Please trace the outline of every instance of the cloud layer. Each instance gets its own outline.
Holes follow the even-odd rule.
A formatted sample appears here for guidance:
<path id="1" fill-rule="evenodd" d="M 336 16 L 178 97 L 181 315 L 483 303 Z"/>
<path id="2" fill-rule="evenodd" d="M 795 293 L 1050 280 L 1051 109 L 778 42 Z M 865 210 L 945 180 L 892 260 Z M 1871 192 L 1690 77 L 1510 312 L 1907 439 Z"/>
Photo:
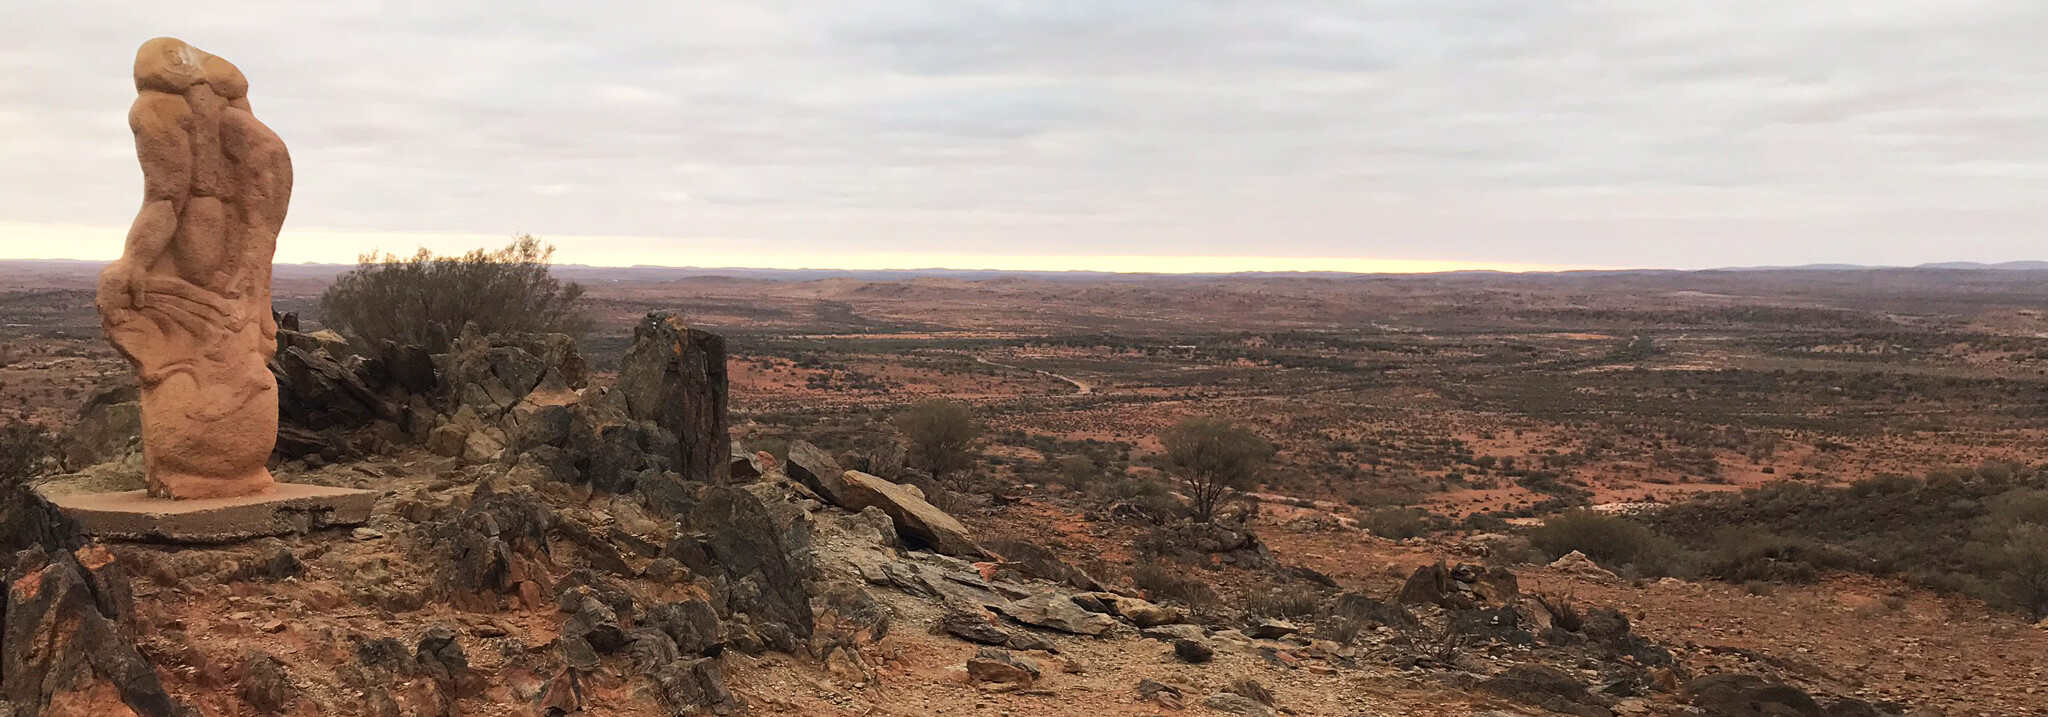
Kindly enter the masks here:
<path id="1" fill-rule="evenodd" d="M 124 226 L 140 195 L 125 120 L 133 48 L 150 36 L 171 34 L 238 63 L 251 78 L 255 110 L 292 145 L 299 180 L 290 226 L 327 228 L 374 244 L 379 231 L 560 237 L 565 261 L 610 255 L 582 236 L 646 236 L 646 263 L 687 264 L 693 251 L 941 253 L 1348 257 L 1613 266 L 1703 266 L 1824 261 L 1883 263 L 2047 257 L 2048 177 L 2048 5 L 2026 0 L 1728 0 L 1712 3 L 1492 0 L 1124 2 L 501 2 L 117 3 L 86 1 L 14 8 L 0 71 L 0 223 Z M 0 256 L 63 255 L 27 235 L 0 236 Z"/>

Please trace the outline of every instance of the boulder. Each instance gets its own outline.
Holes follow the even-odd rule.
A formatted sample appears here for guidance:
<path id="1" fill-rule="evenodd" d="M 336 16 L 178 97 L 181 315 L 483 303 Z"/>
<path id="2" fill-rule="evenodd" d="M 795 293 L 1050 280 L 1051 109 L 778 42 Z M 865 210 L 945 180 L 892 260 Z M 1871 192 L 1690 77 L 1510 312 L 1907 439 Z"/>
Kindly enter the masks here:
<path id="1" fill-rule="evenodd" d="M 809 443 L 799 440 L 789 444 L 786 474 L 831 503 L 854 510 L 860 509 L 849 505 L 845 485 L 847 472 L 828 452 Z"/>
<path id="2" fill-rule="evenodd" d="M 965 664 L 971 680 L 977 683 L 990 683 L 1029 687 L 1041 676 L 1041 669 L 1035 661 L 1018 655 L 1010 651 L 994 647 L 983 647 Z"/>
<path id="3" fill-rule="evenodd" d="M 1185 611 L 1179 608 L 1160 605 L 1138 598 L 1110 594 L 1107 600 L 1115 613 L 1142 629 L 1185 622 L 1187 618 Z"/>
<path id="4" fill-rule="evenodd" d="M 1057 591 L 1047 591 L 1008 603 L 1000 609 L 1003 614 L 1021 623 L 1087 636 L 1099 636 L 1115 627 L 1116 621 L 1107 615 L 1087 611 L 1072 600 L 1070 595 Z"/>
<path id="5" fill-rule="evenodd" d="M 919 541 L 940 553 L 971 558 L 986 557 L 987 553 L 973 538 L 967 528 L 951 516 L 935 507 L 902 486 L 859 471 L 844 471 L 844 508 L 857 511 L 873 506 L 879 508 L 892 518 L 900 535 Z"/>

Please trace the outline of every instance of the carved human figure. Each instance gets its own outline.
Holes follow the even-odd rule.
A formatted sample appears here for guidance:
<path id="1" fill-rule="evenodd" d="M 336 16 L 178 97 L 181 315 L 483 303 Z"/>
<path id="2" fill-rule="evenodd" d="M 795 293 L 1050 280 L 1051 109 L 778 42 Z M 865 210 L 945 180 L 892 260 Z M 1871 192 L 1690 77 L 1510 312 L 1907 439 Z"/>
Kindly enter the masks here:
<path id="1" fill-rule="evenodd" d="M 146 185 L 143 204 L 128 234 L 123 256 L 101 273 L 96 300 L 109 342 L 136 367 L 140 383 L 145 478 L 151 496 L 182 499 L 228 497 L 265 492 L 275 484 L 266 466 L 277 435 L 277 388 L 266 364 L 276 348 L 269 287 L 276 239 L 286 214 L 292 182 L 291 164 L 283 141 L 250 113 L 246 78 L 233 64 L 172 38 L 156 38 L 140 47 L 133 72 L 139 96 L 128 115 Z"/>

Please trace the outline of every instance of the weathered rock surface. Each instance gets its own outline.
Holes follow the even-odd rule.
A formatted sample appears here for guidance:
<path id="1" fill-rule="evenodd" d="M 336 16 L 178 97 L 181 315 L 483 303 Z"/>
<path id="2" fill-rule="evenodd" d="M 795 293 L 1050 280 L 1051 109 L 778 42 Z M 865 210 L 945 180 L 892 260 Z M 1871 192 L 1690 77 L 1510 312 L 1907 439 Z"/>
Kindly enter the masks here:
<path id="1" fill-rule="evenodd" d="M 809 443 L 799 440 L 790 443 L 785 471 L 788 477 L 799 482 L 829 502 L 854 510 L 860 509 L 851 506 L 847 496 L 845 470 L 828 452 Z"/>
<path id="2" fill-rule="evenodd" d="M 155 671 L 122 635 L 120 611 L 128 601 L 121 567 L 105 549 L 90 547 L 71 552 L 34 548 L 13 556 L 15 564 L 7 574 L 8 586 L 4 625 L 0 625 L 0 698 L 20 717 L 133 714 L 142 717 L 171 717 L 191 714 L 189 708 L 174 701 L 163 688 Z"/>
<path id="3" fill-rule="evenodd" d="M 1028 687 L 1036 682 L 1042 673 L 1039 665 L 1034 661 L 1004 649 L 993 647 L 983 647 L 965 664 L 970 678 L 977 683 L 993 683 Z"/>
<path id="4" fill-rule="evenodd" d="M 634 341 L 620 365 L 618 379 L 606 399 L 631 420 L 650 422 L 675 438 L 666 457 L 674 470 L 690 480 L 724 483 L 729 478 L 731 441 L 727 428 L 728 377 L 724 339 L 719 335 L 688 327 L 675 312 L 663 311 L 648 313 L 635 328 Z"/>
<path id="5" fill-rule="evenodd" d="M 690 514 L 689 526 L 701 531 L 703 551 L 724 575 L 730 592 L 728 607 L 734 612 L 745 614 L 766 645 L 785 652 L 811 637 L 814 628 L 810 603 L 809 581 L 797 567 L 790 565 L 780 529 L 758 497 L 741 488 L 721 486 L 709 489 Z"/>
<path id="6" fill-rule="evenodd" d="M 987 556 L 987 552 L 976 543 L 968 529 L 951 516 L 935 507 L 903 486 L 857 471 L 845 471 L 842 508 L 858 511 L 871 506 L 881 509 L 893 519 L 900 534 L 929 546 L 939 552 L 957 556 L 975 558 Z"/>
<path id="7" fill-rule="evenodd" d="M 1048 628 L 1079 635 L 1099 636 L 1115 627 L 1116 621 L 1107 615 L 1091 612 L 1077 605 L 1069 594 L 1058 591 L 1047 591 L 1005 604 L 1000 611 L 1007 617 L 1029 625 Z"/>

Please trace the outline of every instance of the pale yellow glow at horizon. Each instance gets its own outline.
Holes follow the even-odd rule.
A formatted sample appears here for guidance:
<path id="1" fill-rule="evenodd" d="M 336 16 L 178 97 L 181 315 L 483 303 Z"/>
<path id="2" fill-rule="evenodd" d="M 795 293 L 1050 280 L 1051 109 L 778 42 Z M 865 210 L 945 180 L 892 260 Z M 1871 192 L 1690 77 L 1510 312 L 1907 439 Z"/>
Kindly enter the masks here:
<path id="1" fill-rule="evenodd" d="M 1474 270 L 1514 272 L 1594 269 L 1599 267 L 1449 260 L 1263 256 L 1183 256 L 824 251 L 738 239 L 578 236 L 546 236 L 541 238 L 557 247 L 556 263 L 598 266 L 655 266 L 712 268 L 885 270 L 892 269 L 927 269 L 1152 273 L 1313 272 L 1378 273 L 1420 273 Z M 443 254 L 503 246 L 510 236 L 482 234 L 286 229 L 279 240 L 277 263 L 354 263 L 359 255 L 372 251 L 410 254 L 420 248 Z M 0 223 L 0 259 L 70 259 L 104 261 L 119 257 L 127 228 Z"/>

